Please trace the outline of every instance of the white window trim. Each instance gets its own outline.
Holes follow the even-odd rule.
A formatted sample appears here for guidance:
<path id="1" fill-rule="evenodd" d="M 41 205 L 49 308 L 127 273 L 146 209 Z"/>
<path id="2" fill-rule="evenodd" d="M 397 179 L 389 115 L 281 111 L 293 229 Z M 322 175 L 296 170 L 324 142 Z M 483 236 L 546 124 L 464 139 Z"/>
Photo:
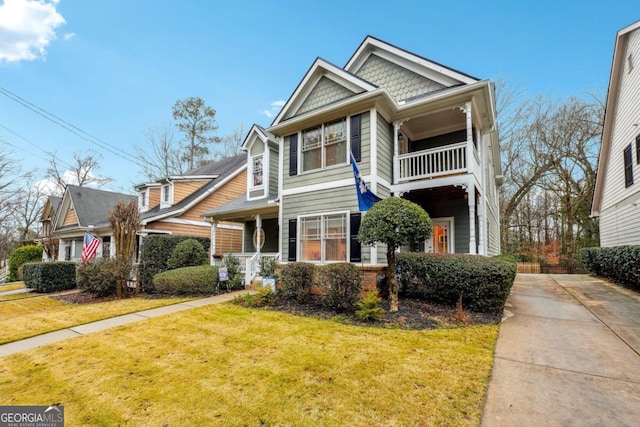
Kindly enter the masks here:
<path id="1" fill-rule="evenodd" d="M 351 116 L 345 116 L 340 118 L 323 122 L 315 126 L 308 127 L 298 132 L 298 148 L 296 154 L 298 158 L 298 175 L 301 175 L 318 172 L 329 170 L 335 168 L 341 167 L 350 163 L 349 154 L 350 153 L 351 133 L 350 128 Z M 324 142 L 324 131 L 327 124 L 335 123 L 340 120 L 345 120 L 345 134 L 346 139 L 345 144 L 345 162 L 327 166 L 325 165 L 326 159 L 326 146 Z M 321 167 L 308 170 L 304 170 L 303 145 L 304 144 L 303 135 L 306 130 L 314 129 L 319 126 L 321 127 L 321 139 L 320 143 L 321 155 Z"/>
<path id="2" fill-rule="evenodd" d="M 261 153 L 256 155 L 251 156 L 249 166 L 249 183 L 250 181 L 249 189 L 254 190 L 265 189 L 265 182 L 268 177 L 267 176 L 265 168 L 265 157 L 266 159 L 265 153 Z M 262 184 L 258 185 L 254 185 L 254 161 L 258 158 L 262 158 Z"/>
<path id="3" fill-rule="evenodd" d="M 345 262 L 349 262 L 350 258 L 350 221 L 349 223 L 350 215 L 350 210 L 342 210 L 340 211 L 321 212 L 310 214 L 298 215 L 297 219 L 296 254 L 297 254 L 296 259 L 302 262 L 307 262 L 315 264 L 327 264 Z M 325 261 L 324 234 L 324 220 L 325 216 L 329 216 L 332 215 L 345 215 L 345 229 L 346 259 L 341 261 Z M 302 260 L 302 233 L 303 229 L 302 224 L 302 219 L 307 218 L 317 217 L 321 217 L 321 260 Z"/>
<path id="4" fill-rule="evenodd" d="M 161 210 L 163 208 L 171 207 L 172 206 L 173 194 L 173 188 L 172 184 L 166 184 L 161 187 L 161 192 L 160 196 L 161 196 L 160 206 Z M 168 201 L 165 201 L 165 188 L 168 195 Z"/>
<path id="5" fill-rule="evenodd" d="M 149 208 L 149 197 L 150 189 L 148 188 L 140 192 L 139 197 L 139 208 L 140 212 L 146 212 Z"/>

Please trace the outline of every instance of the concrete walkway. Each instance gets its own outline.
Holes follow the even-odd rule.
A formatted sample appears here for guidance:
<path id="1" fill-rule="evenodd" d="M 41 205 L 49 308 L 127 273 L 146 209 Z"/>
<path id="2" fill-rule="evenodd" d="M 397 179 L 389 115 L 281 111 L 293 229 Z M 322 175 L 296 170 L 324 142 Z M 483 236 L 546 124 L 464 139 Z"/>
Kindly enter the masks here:
<path id="1" fill-rule="evenodd" d="M 76 337 L 122 325 L 151 318 L 204 306 L 228 301 L 239 295 L 249 292 L 245 290 L 241 290 L 171 305 L 146 310 L 130 314 L 122 315 L 81 325 L 75 326 L 25 339 L 16 341 L 9 343 L 0 345 L 0 357 L 28 350 L 60 341 L 66 339 Z"/>
<path id="2" fill-rule="evenodd" d="M 501 324 L 492 375 L 481 426 L 640 426 L 640 298 L 638 294 L 586 275 L 532 275 L 522 274 L 517 276 L 506 310 L 513 314 Z"/>

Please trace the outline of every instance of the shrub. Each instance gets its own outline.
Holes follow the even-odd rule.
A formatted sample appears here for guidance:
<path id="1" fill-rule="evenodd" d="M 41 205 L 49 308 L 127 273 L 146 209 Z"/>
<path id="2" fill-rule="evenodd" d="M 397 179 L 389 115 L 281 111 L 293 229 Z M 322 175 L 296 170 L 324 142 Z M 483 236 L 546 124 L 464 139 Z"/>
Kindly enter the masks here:
<path id="1" fill-rule="evenodd" d="M 493 257 L 495 259 L 496 259 L 512 263 L 517 265 L 519 261 L 517 257 L 513 255 L 507 254 L 501 254 Z"/>
<path id="2" fill-rule="evenodd" d="M 266 277 L 275 277 L 276 273 L 277 261 L 275 257 L 270 256 L 268 257 L 261 257 L 260 260 L 259 267 L 261 276 Z"/>
<path id="3" fill-rule="evenodd" d="M 225 255 L 222 262 L 223 266 L 227 268 L 228 275 L 229 279 L 225 284 L 228 289 L 241 289 L 243 285 L 243 276 L 241 270 L 241 259 L 230 253 Z"/>
<path id="4" fill-rule="evenodd" d="M 153 277 L 153 286 L 158 293 L 176 295 L 192 295 L 213 294 L 217 292 L 218 288 L 218 267 L 207 265 L 200 266 L 187 267 L 166 271 L 158 274 Z"/>
<path id="5" fill-rule="evenodd" d="M 398 274 L 404 292 L 410 295 L 418 296 L 454 306 L 462 295 L 462 302 L 465 307 L 475 311 L 496 313 L 501 311 L 508 296 L 516 274 L 516 265 L 512 263 L 476 255 L 429 254 L 401 253 L 398 257 Z"/>
<path id="6" fill-rule="evenodd" d="M 77 274 L 78 287 L 83 291 L 93 293 L 99 296 L 110 296 L 117 294 L 117 286 L 118 280 L 125 282 L 129 279 L 131 264 L 120 260 L 112 259 L 96 258 L 92 260 L 78 265 Z"/>
<path id="7" fill-rule="evenodd" d="M 380 319 L 384 316 L 384 310 L 380 307 L 381 302 L 381 298 L 375 293 L 370 293 L 364 297 L 359 300 L 356 304 L 358 308 L 355 312 L 356 317 L 364 321 L 372 321 Z"/>
<path id="8" fill-rule="evenodd" d="M 18 281 L 23 279 L 20 268 L 27 262 L 38 262 L 42 261 L 43 248 L 41 246 L 33 245 L 18 247 L 11 254 L 9 262 L 9 274 L 7 279 L 9 282 Z"/>
<path id="9" fill-rule="evenodd" d="M 241 295 L 236 296 L 232 301 L 235 304 L 240 305 L 246 307 L 262 307 L 267 306 L 273 303 L 275 299 L 275 295 L 272 291 L 270 287 L 263 287 L 255 294 L 250 294 L 248 293 Z"/>
<path id="10" fill-rule="evenodd" d="M 140 290 L 144 292 L 154 292 L 153 281 L 154 275 L 168 270 L 167 263 L 176 245 L 185 240 L 190 239 L 196 240 L 202 244 L 203 248 L 210 248 L 210 239 L 202 237 L 176 236 L 157 235 L 146 237 L 142 240 L 140 262 L 138 273 L 139 276 Z"/>
<path id="11" fill-rule="evenodd" d="M 23 271 L 25 278 L 25 286 L 32 289 L 40 293 L 46 293 L 72 289 L 77 286 L 75 278 L 76 276 L 76 264 L 72 262 L 40 262 L 38 263 L 28 263 L 23 265 Z"/>
<path id="12" fill-rule="evenodd" d="M 282 266 L 281 273 L 281 295 L 286 299 L 293 299 L 304 304 L 310 294 L 313 284 L 314 265 L 310 263 L 300 262 L 294 262 Z"/>
<path id="13" fill-rule="evenodd" d="M 201 243 L 193 239 L 186 239 L 175 246 L 170 257 L 167 262 L 168 269 L 174 269 L 192 266 L 202 265 L 206 263 L 206 252 Z"/>
<path id="14" fill-rule="evenodd" d="M 359 297 L 362 285 L 362 276 L 359 269 L 355 265 L 348 263 L 336 263 L 318 267 L 318 286 L 322 293 L 322 300 L 324 305 L 338 312 L 351 312 L 355 310 L 355 305 Z"/>
<path id="15" fill-rule="evenodd" d="M 581 248 L 580 255 L 583 263 L 587 270 L 593 274 L 599 276 L 609 279 L 623 286 L 640 291 L 640 246 L 624 246 L 597 248 Z"/>

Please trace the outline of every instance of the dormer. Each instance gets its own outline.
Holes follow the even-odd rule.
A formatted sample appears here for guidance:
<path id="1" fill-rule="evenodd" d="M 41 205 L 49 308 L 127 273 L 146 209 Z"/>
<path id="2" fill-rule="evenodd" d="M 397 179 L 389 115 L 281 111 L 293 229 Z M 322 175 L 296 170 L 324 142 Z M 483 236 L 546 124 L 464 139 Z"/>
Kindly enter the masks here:
<path id="1" fill-rule="evenodd" d="M 137 191 L 138 195 L 138 208 L 140 213 L 145 212 L 156 206 L 160 203 L 160 199 L 161 183 L 145 183 L 135 186 L 135 190 Z"/>
<path id="2" fill-rule="evenodd" d="M 253 125 L 248 134 L 243 144 L 243 148 L 247 153 L 248 166 L 247 183 L 247 200 L 255 200 L 265 198 L 272 194 L 276 194 L 278 186 L 278 144 L 275 137 L 258 125 Z"/>

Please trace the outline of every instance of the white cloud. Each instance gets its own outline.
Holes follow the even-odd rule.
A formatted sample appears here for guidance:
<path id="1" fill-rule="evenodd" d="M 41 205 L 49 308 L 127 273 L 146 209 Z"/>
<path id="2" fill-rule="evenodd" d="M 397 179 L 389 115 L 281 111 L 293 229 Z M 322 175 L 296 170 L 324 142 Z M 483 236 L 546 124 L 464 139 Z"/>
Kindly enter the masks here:
<path id="1" fill-rule="evenodd" d="M 266 116 L 266 117 L 271 118 L 275 116 L 285 104 L 287 102 L 282 100 L 278 100 L 270 103 L 270 108 L 268 109 L 263 110 L 260 112 Z"/>
<path id="2" fill-rule="evenodd" d="M 0 6 L 0 61 L 15 62 L 23 60 L 33 60 L 45 57 L 45 49 L 50 42 L 56 38 L 55 29 L 66 22 L 62 16 L 56 9 L 59 0 L 6 0 Z"/>
<path id="3" fill-rule="evenodd" d="M 76 36 L 76 34 L 72 32 L 70 33 L 65 33 L 63 37 L 64 40 L 66 41 L 71 39 Z"/>

